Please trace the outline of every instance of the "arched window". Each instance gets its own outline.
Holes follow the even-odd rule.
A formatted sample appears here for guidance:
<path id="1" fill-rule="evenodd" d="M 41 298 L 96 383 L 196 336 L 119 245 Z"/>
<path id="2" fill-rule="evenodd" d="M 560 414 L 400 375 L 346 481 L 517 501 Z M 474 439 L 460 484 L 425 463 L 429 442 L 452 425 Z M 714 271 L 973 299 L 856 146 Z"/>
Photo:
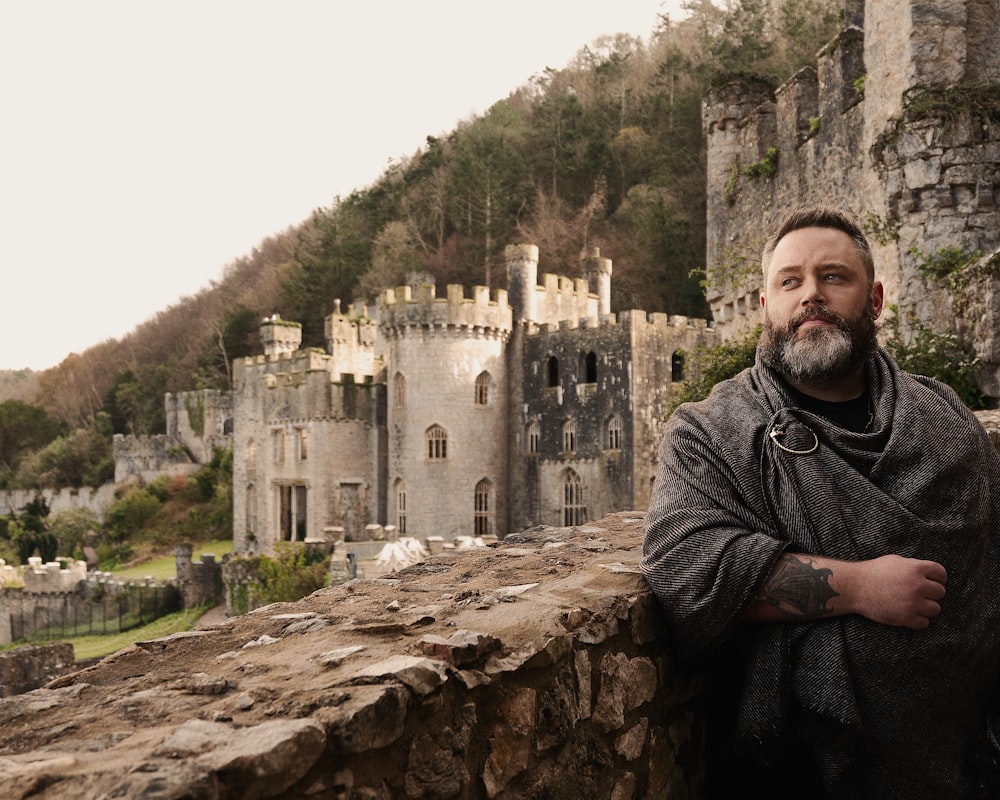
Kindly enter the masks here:
<path id="1" fill-rule="evenodd" d="M 427 444 L 427 455 L 429 460 L 443 460 L 447 458 L 447 433 L 440 425 L 433 425 L 427 429 L 425 436 Z"/>
<path id="2" fill-rule="evenodd" d="M 574 470 L 570 469 L 564 473 L 563 488 L 564 493 L 563 500 L 563 525 L 567 526 L 580 525 L 587 521 L 587 516 L 582 482 L 578 474 Z"/>
<path id="3" fill-rule="evenodd" d="M 595 352 L 588 352 L 583 359 L 583 371 L 585 379 L 585 383 L 597 383 L 597 358 Z"/>
<path id="4" fill-rule="evenodd" d="M 550 356 L 547 362 L 547 387 L 555 387 L 559 386 L 559 366 L 558 359 L 554 356 Z"/>
<path id="5" fill-rule="evenodd" d="M 257 445 L 255 440 L 251 439 L 246 443 L 245 456 L 245 462 L 248 474 L 253 475 L 256 473 L 257 467 Z"/>
<path id="6" fill-rule="evenodd" d="M 673 353 L 671 360 L 671 380 L 675 382 L 684 381 L 685 361 L 685 357 L 682 351 L 677 351 Z"/>
<path id="7" fill-rule="evenodd" d="M 396 525 L 399 535 L 406 535 L 406 484 L 402 479 L 398 479 L 395 483 L 396 507 Z"/>
<path id="8" fill-rule="evenodd" d="M 476 485 L 474 491 L 474 531 L 476 536 L 489 535 L 492 531 L 490 515 L 491 499 L 491 485 L 487 479 L 482 479 Z"/>
<path id="9" fill-rule="evenodd" d="M 475 383 L 475 404 L 483 406 L 488 405 L 489 399 L 491 381 L 491 377 L 489 373 L 485 371 L 477 376 Z"/>
<path id="10" fill-rule="evenodd" d="M 404 377 L 401 373 L 397 372 L 394 377 L 393 384 L 393 403 L 395 408 L 401 408 L 405 406 L 406 400 L 406 382 Z"/>
<path id="11" fill-rule="evenodd" d="M 537 420 L 533 420 L 527 424 L 526 436 L 528 452 L 534 454 L 540 453 L 540 425 Z"/>
<path id="12" fill-rule="evenodd" d="M 574 419 L 569 419 L 564 422 L 562 432 L 563 452 L 572 452 L 576 450 L 576 423 Z"/>
<path id="13" fill-rule="evenodd" d="M 622 439 L 622 423 L 621 418 L 617 415 L 613 415 L 608 418 L 606 428 L 607 432 L 606 443 L 607 449 L 612 450 L 620 450 Z"/>

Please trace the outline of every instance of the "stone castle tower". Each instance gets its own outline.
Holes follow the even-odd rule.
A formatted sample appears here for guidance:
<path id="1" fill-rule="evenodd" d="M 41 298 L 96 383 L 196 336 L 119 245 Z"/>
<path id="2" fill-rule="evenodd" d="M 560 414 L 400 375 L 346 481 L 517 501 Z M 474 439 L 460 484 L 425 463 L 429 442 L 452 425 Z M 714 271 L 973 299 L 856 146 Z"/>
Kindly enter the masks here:
<path id="1" fill-rule="evenodd" d="M 988 394 L 1000 397 L 1000 321 L 994 312 L 1000 230 L 1000 51 L 996 46 L 1000 24 L 995 0 L 893 0 L 889 2 L 845 1 L 845 30 L 818 53 L 816 66 L 803 69 L 775 91 L 759 83 L 731 83 L 712 92 L 702 104 L 708 167 L 707 256 L 710 307 L 721 336 L 728 337 L 759 322 L 760 253 L 766 231 L 786 209 L 796 204 L 821 201 L 841 205 L 861 218 L 875 246 L 876 268 L 886 288 L 887 302 L 897 305 L 903 334 L 922 325 L 940 333 L 957 333 L 975 347 L 982 364 L 981 383 Z M 949 281 L 934 277 L 944 254 L 961 268 Z"/>
<path id="2" fill-rule="evenodd" d="M 537 524 L 578 525 L 613 511 L 646 507 L 655 466 L 655 453 L 672 381 L 681 377 L 683 353 L 716 340 L 705 321 L 634 311 L 611 314 L 611 261 L 594 250 L 581 259 L 582 278 L 538 274 L 538 249 L 521 243 L 507 248 L 508 291 L 450 285 L 441 294 L 434 285 L 404 286 L 384 291 L 372 309 L 360 303 L 343 311 L 338 301 L 326 322 L 327 351 L 301 350 L 298 324 L 269 317 L 260 326 L 265 353 L 236 364 L 233 401 L 234 537 L 236 552 L 264 551 L 281 541 L 364 540 L 370 528 L 395 528 L 398 533 L 448 542 L 464 537 L 499 536 Z"/>

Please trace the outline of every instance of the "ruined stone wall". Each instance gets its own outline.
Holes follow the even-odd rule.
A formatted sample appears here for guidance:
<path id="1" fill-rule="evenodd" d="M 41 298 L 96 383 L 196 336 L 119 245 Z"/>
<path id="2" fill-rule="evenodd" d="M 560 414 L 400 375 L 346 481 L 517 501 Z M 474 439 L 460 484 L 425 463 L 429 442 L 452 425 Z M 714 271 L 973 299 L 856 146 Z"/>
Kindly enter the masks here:
<path id="1" fill-rule="evenodd" d="M 641 513 L 624 512 L 578 528 L 546 528 L 518 534 L 494 546 L 441 554 L 384 579 L 351 581 L 292 603 L 269 606 L 211 627 L 133 646 L 34 692 L 0 702 L 0 796 L 22 798 L 28 785 L 35 800 L 73 800 L 106 796 L 313 798 L 337 800 L 576 798 L 580 800 L 698 798 L 703 768 L 699 681 L 674 666 L 657 605 L 638 571 L 642 533 Z"/>
<path id="2" fill-rule="evenodd" d="M 29 490 L 0 490 L 0 515 L 19 514 L 27 504 L 35 500 L 39 496 L 43 498 L 48 506 L 52 515 L 76 509 L 86 509 L 94 513 L 99 522 L 103 521 L 106 510 L 114 498 L 115 487 L 112 483 L 95 488 L 91 487 Z"/>
<path id="3" fill-rule="evenodd" d="M 178 437 L 160 434 L 139 436 L 115 434 L 112 443 L 115 466 L 114 484 L 124 484 L 132 479 L 146 485 L 162 475 L 174 475 L 191 476 L 204 465 L 194 459 L 189 451 Z"/>
<path id="4" fill-rule="evenodd" d="M 231 445 L 231 436 L 233 420 L 233 392 L 214 390 L 200 390 L 188 392 L 166 393 L 165 400 L 166 434 L 178 441 L 198 464 L 204 465 L 211 461 L 215 449 L 228 449 Z"/>
<path id="5" fill-rule="evenodd" d="M 994 44 L 1000 32 L 1000 17 L 992 0 L 896 0 L 850 5 L 846 30 L 818 54 L 816 69 L 805 68 L 774 92 L 760 83 L 729 84 L 706 96 L 703 109 L 708 163 L 707 262 L 710 307 L 722 337 L 735 336 L 759 322 L 760 252 L 766 232 L 787 209 L 801 203 L 823 202 L 838 205 L 858 216 L 873 242 L 878 277 L 885 285 L 887 303 L 898 307 L 901 332 L 908 338 L 922 326 L 943 334 L 959 333 L 977 351 L 982 363 L 981 385 L 989 394 L 1000 397 L 1000 351 L 995 328 L 979 322 L 984 313 L 993 316 L 998 259 L 975 262 L 977 256 L 988 256 L 1000 247 L 1000 207 L 996 195 L 1000 180 L 1000 53 Z M 942 253 L 972 266 L 953 278 L 939 275 Z"/>
<path id="6" fill-rule="evenodd" d="M 40 688 L 51 681 L 75 670 L 73 646 L 64 641 L 41 646 L 27 645 L 0 652 L 0 697 L 6 698 Z"/>

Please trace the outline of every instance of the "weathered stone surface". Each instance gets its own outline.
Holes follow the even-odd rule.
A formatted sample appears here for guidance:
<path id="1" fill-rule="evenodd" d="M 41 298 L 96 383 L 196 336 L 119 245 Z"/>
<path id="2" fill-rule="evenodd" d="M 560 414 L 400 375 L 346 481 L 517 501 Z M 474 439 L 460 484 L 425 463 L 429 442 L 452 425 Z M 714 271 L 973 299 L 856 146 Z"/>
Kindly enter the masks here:
<path id="1" fill-rule="evenodd" d="M 539 541 L 518 545 L 529 552 L 512 559 L 500 557 L 506 544 L 440 556 L 451 568 L 406 570 L 390 580 L 357 581 L 220 622 L 192 636 L 168 637 L 130 647 L 37 690 L 0 701 L 0 797 L 39 800 L 91 800 L 104 797 L 199 798 L 261 797 L 360 800 L 563 797 L 595 798 L 662 797 L 698 781 L 697 749 L 685 745 L 693 734 L 690 679 L 676 673 L 658 682 L 657 667 L 671 664 L 648 589 L 634 571 L 641 556 L 642 516 L 630 511 L 595 522 L 601 537 L 569 528 L 535 531 Z M 564 546 L 545 549 L 548 537 Z M 498 599 L 482 608 L 483 597 Z"/>

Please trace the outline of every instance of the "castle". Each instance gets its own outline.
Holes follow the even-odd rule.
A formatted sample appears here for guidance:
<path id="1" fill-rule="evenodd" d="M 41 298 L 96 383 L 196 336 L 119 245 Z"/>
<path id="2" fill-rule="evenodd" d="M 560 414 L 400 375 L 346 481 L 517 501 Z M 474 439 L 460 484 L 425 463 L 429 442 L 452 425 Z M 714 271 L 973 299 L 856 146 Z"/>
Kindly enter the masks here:
<path id="1" fill-rule="evenodd" d="M 683 353 L 714 342 L 714 332 L 705 321 L 635 311 L 610 313 L 612 262 L 594 250 L 582 259 L 582 279 L 545 275 L 538 284 L 538 249 L 523 243 L 506 248 L 508 291 L 474 287 L 469 298 L 461 286 L 449 285 L 442 297 L 431 284 L 385 290 L 371 309 L 359 302 L 344 310 L 338 301 L 326 322 L 326 350 L 300 349 L 301 326 L 273 316 L 261 325 L 264 354 L 237 363 L 232 408 L 234 467 L 234 550 L 244 553 L 266 550 L 279 541 L 364 541 L 372 528 L 393 528 L 397 534 L 452 542 L 462 537 L 500 536 L 536 525 L 578 525 L 619 509 L 645 507 L 653 479 L 658 426 L 665 413 L 671 382 L 681 376 Z"/>
<path id="2" fill-rule="evenodd" d="M 368 526 L 445 540 L 585 521 L 614 510 L 647 506 L 658 432 L 672 382 L 683 376 L 682 352 L 740 334 L 760 321 L 760 254 L 764 233 L 789 206 L 812 201 L 836 203 L 860 217 L 873 241 L 877 270 L 904 336 L 922 327 L 960 336 L 978 355 L 981 389 L 1000 399 L 1000 87 L 999 18 L 993 0 L 901 0 L 885 3 L 844 0 L 845 28 L 818 55 L 815 67 L 805 67 L 776 90 L 760 82 L 740 81 L 717 87 L 703 101 L 707 155 L 707 285 L 713 323 L 634 311 L 610 314 L 611 262 L 595 252 L 585 255 L 581 279 L 537 274 L 537 249 L 525 244 L 507 249 L 508 291 L 448 286 L 443 297 L 430 285 L 387 290 L 373 307 L 335 308 L 327 321 L 325 350 L 302 349 L 299 324 L 271 318 L 261 326 L 265 354 L 237 364 L 235 392 L 190 392 L 167 396 L 167 437 L 115 437 L 116 482 L 197 470 L 216 446 L 234 445 L 236 548 L 247 553 L 284 540 L 365 539 Z M 107 505 L 104 495 L 83 491 L 46 494 L 54 511 L 80 504 Z M 0 493 L 0 509 L 16 509 L 32 498 L 30 493 Z M 959 269 L 941 280 L 939 255 L 948 253 Z"/>
<path id="3" fill-rule="evenodd" d="M 1000 53 L 995 44 L 1000 33 L 1000 20 L 994 0 L 871 2 L 845 0 L 845 30 L 818 54 L 816 67 L 805 67 L 775 91 L 758 81 L 738 81 L 716 88 L 703 101 L 703 123 L 707 149 L 707 245 L 708 299 L 719 335 L 724 339 L 753 327 L 760 319 L 760 255 L 765 234 L 785 210 L 799 203 L 826 202 L 851 210 L 863 223 L 873 244 L 877 272 L 904 336 L 921 327 L 958 336 L 972 347 L 979 359 L 979 381 L 986 395 L 1000 398 L 1000 324 L 997 275 L 1000 262 Z"/>

